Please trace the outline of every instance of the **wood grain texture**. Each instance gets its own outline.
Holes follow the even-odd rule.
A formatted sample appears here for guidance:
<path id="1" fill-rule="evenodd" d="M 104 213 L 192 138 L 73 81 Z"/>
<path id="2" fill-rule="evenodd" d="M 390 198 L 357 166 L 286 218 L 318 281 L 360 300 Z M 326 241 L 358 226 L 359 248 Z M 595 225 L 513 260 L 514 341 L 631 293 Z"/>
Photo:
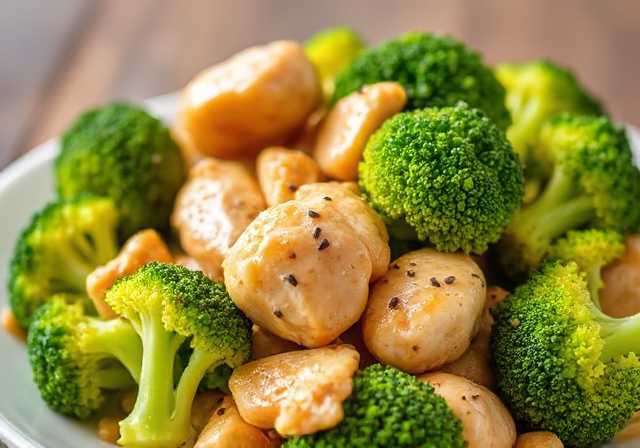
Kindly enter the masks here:
<path id="1" fill-rule="evenodd" d="M 576 71 L 585 85 L 600 98 L 615 119 L 640 125 L 640 2 L 633 0 L 535 0 L 393 0 L 325 0 L 320 2 L 289 0 L 60 0 L 53 2 L 33 0 L 0 0 L 0 168 L 41 142 L 63 131 L 78 114 L 89 107 L 117 99 L 137 101 L 181 88 L 200 70 L 248 46 L 279 39 L 304 39 L 323 27 L 339 24 L 353 25 L 372 45 L 410 29 L 452 34 L 481 52 L 488 63 L 548 57 Z"/>

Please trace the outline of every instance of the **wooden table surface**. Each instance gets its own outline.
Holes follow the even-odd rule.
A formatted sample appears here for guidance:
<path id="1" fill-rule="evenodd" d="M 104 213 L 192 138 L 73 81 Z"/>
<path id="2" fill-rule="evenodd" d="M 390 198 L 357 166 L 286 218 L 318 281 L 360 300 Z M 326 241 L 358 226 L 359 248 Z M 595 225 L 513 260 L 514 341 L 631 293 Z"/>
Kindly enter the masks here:
<path id="1" fill-rule="evenodd" d="M 352 25 L 372 45 L 410 29 L 451 34 L 482 53 L 487 63 L 548 57 L 576 71 L 581 81 L 602 99 L 611 116 L 618 120 L 640 125 L 640 1 L 636 0 L 337 0 L 44 0 L 0 0 L 0 169 L 31 148 L 64 130 L 78 114 L 89 107 L 117 99 L 136 101 L 180 89 L 200 70 L 227 57 L 245 47 L 281 38 L 304 39 L 321 28 L 339 24 Z"/>

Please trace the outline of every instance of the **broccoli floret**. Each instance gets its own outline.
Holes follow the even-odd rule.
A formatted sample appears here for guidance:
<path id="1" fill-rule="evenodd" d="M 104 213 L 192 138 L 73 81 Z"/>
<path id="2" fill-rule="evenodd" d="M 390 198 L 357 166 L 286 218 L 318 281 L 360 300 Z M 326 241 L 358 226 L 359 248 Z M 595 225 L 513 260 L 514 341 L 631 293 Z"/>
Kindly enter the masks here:
<path id="1" fill-rule="evenodd" d="M 114 198 L 122 216 L 119 229 L 120 240 L 123 241 L 137 231 L 147 228 L 153 228 L 161 232 L 169 229 L 169 219 L 177 191 L 184 182 L 186 170 L 181 152 L 172 138 L 166 125 L 143 109 L 128 103 L 116 102 L 84 112 L 62 135 L 60 154 L 55 158 L 55 176 L 58 194 L 62 197 L 73 197 L 80 193 L 91 193 Z"/>
<path id="2" fill-rule="evenodd" d="M 85 297 L 87 302 L 85 282 L 87 275 L 97 267 L 111 260 L 117 253 L 119 248 L 117 234 L 118 214 L 112 199 L 101 197 L 84 195 L 78 198 L 53 200 L 32 216 L 31 220 L 18 237 L 10 264 L 8 287 L 10 305 L 18 323 L 24 329 L 28 328 L 31 318 L 36 309 L 56 293 L 70 293 Z"/>
<path id="3" fill-rule="evenodd" d="M 285 440 L 283 448 L 310 448 L 314 447 L 359 448 L 406 447 L 454 448 L 467 446 L 462 435 L 462 424 L 442 397 L 436 394 L 431 386 L 391 366 L 372 364 L 354 375 L 352 393 L 343 404 L 344 418 L 336 427 L 310 435 L 296 436 Z"/>
<path id="4" fill-rule="evenodd" d="M 334 89 L 335 76 L 341 70 L 358 54 L 367 47 L 364 40 L 357 31 L 348 26 L 336 26 L 320 30 L 304 42 L 304 51 L 309 60 L 313 63 L 317 70 L 324 94 L 327 99 L 332 96 Z"/>
<path id="5" fill-rule="evenodd" d="M 369 138 L 359 168 L 359 182 L 364 197 L 389 225 L 390 232 L 394 238 L 417 239 L 430 242 L 439 250 L 483 253 L 490 243 L 496 242 L 521 204 L 523 192 L 524 176 L 519 158 L 512 149 L 503 132 L 481 111 L 461 103 L 455 107 L 433 108 L 403 112 L 389 119 Z"/>
<path id="6" fill-rule="evenodd" d="M 86 315 L 81 303 L 66 294 L 59 294 L 53 297 L 37 310 L 29 328 L 27 342 L 28 354 L 34 380 L 44 401 L 53 409 L 63 414 L 82 419 L 88 418 L 105 404 L 107 390 L 133 389 L 139 377 L 142 360 L 142 344 L 139 336 L 131 324 L 123 319 L 101 320 Z"/>
<path id="7" fill-rule="evenodd" d="M 332 99 L 333 103 L 366 85 L 384 81 L 395 81 L 402 85 L 407 94 L 406 110 L 436 107 L 454 106 L 461 100 L 473 107 L 481 109 L 504 131 L 511 122 L 510 116 L 505 104 L 505 90 L 495 76 L 491 68 L 484 64 L 480 54 L 452 37 L 412 31 L 397 38 L 386 41 L 379 46 L 367 49 L 358 54 L 344 70 L 340 71 L 336 77 L 334 93 Z"/>
<path id="8" fill-rule="evenodd" d="M 602 269 L 610 263 L 622 256 L 625 250 L 625 243 L 624 238 L 620 233 L 613 230 L 588 229 L 584 230 L 576 230 L 567 232 L 566 236 L 553 243 L 546 258 L 559 260 L 565 262 L 574 261 L 585 274 L 591 298 L 595 305 L 600 308 L 598 296 L 600 290 L 604 284 L 601 277 Z"/>
<path id="9" fill-rule="evenodd" d="M 224 364 L 234 368 L 247 361 L 251 351 L 251 322 L 235 305 L 229 296 L 223 283 L 213 282 L 201 272 L 188 269 L 182 266 L 151 262 L 129 276 L 116 281 L 106 294 L 105 299 L 115 312 L 130 320 L 141 336 L 143 347 L 143 358 L 137 399 L 131 414 L 120 423 L 121 438 L 117 442 L 125 446 L 156 446 L 177 447 L 195 435 L 190 421 L 192 401 L 206 372 Z M 188 339 L 193 350 L 179 379 L 174 383 L 174 364 L 178 350 Z"/>
<path id="10" fill-rule="evenodd" d="M 612 229 L 625 235 L 637 229 L 640 222 L 640 172 L 633 163 L 633 157 L 624 128 L 604 116 L 595 117 L 564 114 L 552 117 L 545 121 L 539 134 L 539 150 L 548 162 L 550 175 L 538 197 L 523 206 L 513 219 L 497 247 L 498 256 L 506 274 L 512 279 L 521 280 L 538 267 L 553 241 L 562 236 L 569 230 L 585 228 Z"/>
<path id="11" fill-rule="evenodd" d="M 640 361 L 635 353 L 640 353 L 640 314 L 625 318 L 612 318 L 602 313 L 592 301 L 585 275 L 575 262 L 564 262 L 555 260 L 547 262 L 497 307 L 491 339 L 491 351 L 499 392 L 523 430 L 544 430 L 554 432 L 567 446 L 588 447 L 611 440 L 614 435 L 640 407 Z"/>
<path id="12" fill-rule="evenodd" d="M 511 115 L 512 123 L 507 130 L 507 136 L 515 149 L 522 157 L 525 165 L 529 166 L 528 151 L 535 143 L 537 133 L 543 121 L 548 117 L 562 113 L 570 113 L 578 115 L 604 115 L 601 102 L 589 93 L 570 69 L 561 66 L 547 59 L 538 59 L 524 62 L 503 62 L 494 66 L 494 71 L 498 79 L 506 89 L 506 105 Z"/>

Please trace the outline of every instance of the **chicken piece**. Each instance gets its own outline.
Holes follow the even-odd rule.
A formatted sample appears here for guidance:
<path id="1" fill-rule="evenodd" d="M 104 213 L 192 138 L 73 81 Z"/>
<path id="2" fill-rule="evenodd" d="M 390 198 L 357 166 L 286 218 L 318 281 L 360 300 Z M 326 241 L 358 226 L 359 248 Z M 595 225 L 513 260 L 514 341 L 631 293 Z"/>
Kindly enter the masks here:
<path id="1" fill-rule="evenodd" d="M 215 275 L 215 270 L 221 270 L 221 264 L 229 249 L 244 230 L 266 206 L 257 180 L 244 165 L 234 161 L 223 161 L 209 158 L 202 161 L 190 169 L 187 180 L 178 193 L 171 218 L 171 222 L 178 235 L 181 246 L 185 253 L 206 266 L 208 271 Z"/>
<path id="2" fill-rule="evenodd" d="M 457 359 L 466 351 L 479 328 L 486 295 L 486 286 L 483 273 L 470 256 L 462 253 L 445 253 L 426 248 L 405 254 L 392 263 L 387 273 L 372 286 L 367 306 L 361 320 L 365 343 L 371 352 L 381 363 L 392 365 L 408 373 L 417 374 L 430 370 L 435 370 Z"/>
<path id="3" fill-rule="evenodd" d="M 266 146 L 280 145 L 295 136 L 304 125 L 307 118 L 322 102 L 321 88 L 315 68 L 306 57 L 300 43 L 294 41 L 280 40 L 268 44 L 251 47 L 239 52 L 228 59 L 204 70 L 195 76 L 182 90 L 178 103 L 174 134 L 181 146 L 187 149 L 187 153 L 199 153 L 222 159 L 236 159 L 255 156 Z"/>
<path id="4" fill-rule="evenodd" d="M 255 360 L 271 356 L 282 353 L 303 349 L 303 347 L 285 339 L 281 338 L 254 324 L 252 331 L 252 347 L 251 360 Z"/>
<path id="5" fill-rule="evenodd" d="M 418 379 L 431 385 L 437 394 L 443 397 L 456 416 L 462 421 L 463 429 L 463 437 L 468 443 L 468 448 L 512 448 L 515 444 L 517 435 L 514 420 L 506 407 L 497 395 L 484 387 L 458 375 L 441 372 L 432 372 L 418 376 Z"/>
<path id="6" fill-rule="evenodd" d="M 0 325 L 5 331 L 21 341 L 26 342 L 27 337 L 27 333 L 19 324 L 12 310 L 8 307 L 3 307 L 0 313 Z"/>
<path id="7" fill-rule="evenodd" d="M 173 253 L 174 263 L 188 268 L 189 269 L 203 272 L 207 277 L 216 282 L 224 282 L 221 264 L 209 263 L 202 260 L 198 260 L 183 253 Z"/>
<path id="8" fill-rule="evenodd" d="M 495 377 L 491 367 L 490 354 L 490 345 L 491 329 L 494 322 L 492 311 L 510 292 L 498 286 L 489 286 L 487 289 L 485 305 L 482 317 L 480 329 L 467 350 L 457 359 L 441 368 L 441 371 L 459 375 L 484 386 L 491 390 L 495 390 L 496 386 Z"/>
<path id="9" fill-rule="evenodd" d="M 381 125 L 387 119 L 403 110 L 407 97 L 403 87 L 395 82 L 382 82 L 365 86 L 361 89 L 339 100 L 330 110 L 320 126 L 314 148 L 313 155 L 324 174 L 331 178 L 346 181 L 356 181 L 358 177 L 358 165 L 361 159 L 364 148 L 369 138 Z"/>
<path id="10" fill-rule="evenodd" d="M 630 440 L 640 439 L 640 411 L 636 411 L 622 429 L 615 434 L 614 441 L 618 443 L 626 442 Z"/>
<path id="11" fill-rule="evenodd" d="M 148 229 L 137 232 L 127 240 L 115 258 L 104 265 L 98 267 L 86 277 L 87 294 L 92 300 L 100 316 L 107 318 L 112 318 L 118 316 L 104 300 L 106 290 L 110 288 L 117 279 L 130 275 L 151 261 L 157 261 L 165 263 L 172 263 L 172 256 L 167 246 L 160 235 L 154 229 Z"/>
<path id="12" fill-rule="evenodd" d="M 280 446 L 281 440 L 277 435 L 269 434 L 262 430 L 245 422 L 239 414 L 236 404 L 231 396 L 227 396 L 222 401 L 213 411 L 210 418 L 199 435 L 193 448 L 275 448 Z"/>
<path id="13" fill-rule="evenodd" d="M 295 199 L 269 208 L 259 215 L 246 229 L 228 253 L 222 265 L 227 289 L 235 304 L 257 325 L 278 336 L 309 348 L 320 347 L 332 342 L 358 320 L 366 305 L 370 281 L 382 272 L 389 259 L 388 236 L 380 217 L 361 199 L 341 187 L 324 184 L 309 184 L 300 188 Z"/>
<path id="14" fill-rule="evenodd" d="M 303 435 L 334 427 L 344 418 L 342 403 L 352 392 L 352 378 L 359 365 L 359 354 L 352 346 L 344 344 L 284 353 L 249 362 L 235 369 L 229 381 L 229 387 L 235 399 L 240 413 L 244 420 L 257 427 L 266 429 L 275 428 L 280 435 Z"/>
<path id="15" fill-rule="evenodd" d="M 518 436 L 515 448 L 562 448 L 565 446 L 560 439 L 553 433 L 545 431 L 536 431 L 522 434 Z"/>
<path id="16" fill-rule="evenodd" d="M 326 116 L 328 109 L 325 105 L 321 105 L 320 107 L 310 114 L 301 130 L 287 145 L 293 149 L 299 150 L 307 154 L 312 155 L 315 143 L 322 119 Z"/>
<path id="17" fill-rule="evenodd" d="M 360 356 L 360 361 L 359 368 L 363 369 L 368 366 L 377 363 L 377 361 L 369 351 L 365 344 L 360 321 L 359 321 L 339 336 L 338 343 L 348 344 L 353 346 L 358 352 Z"/>
<path id="18" fill-rule="evenodd" d="M 256 166 L 258 180 L 264 194 L 267 206 L 275 205 L 293 199 L 298 188 L 302 185 L 320 181 L 321 173 L 314 160 L 302 151 L 289 149 L 282 147 L 270 147 L 262 151 L 257 157 Z"/>
<path id="19" fill-rule="evenodd" d="M 623 317 L 632 315 L 640 312 L 640 235 L 632 235 L 627 237 L 625 241 L 626 247 L 625 253 L 618 259 L 602 270 L 602 278 L 604 285 L 599 294 L 599 298 L 602 311 L 611 316 L 616 317 Z"/>
<path id="20" fill-rule="evenodd" d="M 336 210 L 331 213 L 338 213 L 348 220 L 357 237 L 365 243 L 372 259 L 372 271 L 370 281 L 374 282 L 386 273 L 390 258 L 390 250 L 388 244 L 389 236 L 385 225 L 377 213 L 358 195 L 360 190 L 355 182 L 326 182 L 302 185 L 296 193 L 296 199 L 304 201 L 311 206 L 314 204 L 323 205 L 329 202 L 335 205 Z"/>

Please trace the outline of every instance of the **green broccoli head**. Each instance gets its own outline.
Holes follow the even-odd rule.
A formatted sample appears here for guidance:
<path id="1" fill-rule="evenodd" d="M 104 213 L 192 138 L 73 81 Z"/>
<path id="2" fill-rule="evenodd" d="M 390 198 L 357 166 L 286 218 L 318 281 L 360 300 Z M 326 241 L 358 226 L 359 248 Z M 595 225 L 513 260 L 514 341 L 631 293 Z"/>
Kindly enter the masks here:
<path id="1" fill-rule="evenodd" d="M 112 200 L 108 198 L 86 195 L 70 199 L 53 200 L 32 216 L 30 223 L 23 229 L 16 242 L 10 265 L 8 288 L 10 304 L 15 317 L 22 328 L 27 329 L 34 311 L 56 293 L 71 293 L 84 297 L 87 302 L 85 282 L 86 276 L 98 266 L 103 264 L 115 257 L 119 249 L 117 235 L 118 213 Z"/>
<path id="2" fill-rule="evenodd" d="M 598 294 L 603 285 L 601 274 L 603 268 L 623 255 L 625 248 L 624 238 L 620 233 L 613 230 L 587 229 L 583 230 L 574 230 L 567 232 L 566 236 L 554 242 L 550 248 L 547 258 L 559 260 L 565 262 L 574 261 L 585 274 L 589 288 L 590 295 L 595 305 L 600 308 Z"/>
<path id="3" fill-rule="evenodd" d="M 330 98 L 333 93 L 336 74 L 341 70 L 358 54 L 366 48 L 366 43 L 356 30 L 348 26 L 334 26 L 319 31 L 307 39 L 304 43 L 304 50 L 307 57 L 315 66 L 326 98 Z"/>
<path id="4" fill-rule="evenodd" d="M 107 391 L 134 388 L 142 362 L 142 344 L 139 336 L 129 323 L 121 319 L 103 321 L 86 315 L 82 305 L 74 298 L 65 294 L 57 294 L 37 310 L 29 328 L 27 341 L 28 355 L 35 383 L 45 403 L 57 412 L 85 420 L 105 405 Z"/>
<path id="5" fill-rule="evenodd" d="M 143 360 L 137 399 L 133 410 L 127 418 L 120 422 L 121 436 L 119 443 L 125 446 L 147 446 L 151 442 L 161 446 L 179 446 L 195 435 L 190 421 L 192 401 L 203 378 L 219 366 L 224 365 L 234 368 L 249 360 L 251 352 L 251 322 L 234 304 L 222 283 L 213 282 L 201 272 L 188 269 L 182 266 L 151 262 L 129 276 L 119 280 L 107 291 L 105 299 L 115 312 L 129 319 L 141 335 L 143 347 Z M 179 379 L 173 378 L 176 357 L 185 340 L 189 342 L 192 350 Z"/>
<path id="6" fill-rule="evenodd" d="M 534 146 L 538 130 L 545 119 L 551 116 L 563 113 L 570 113 L 578 115 L 603 115 L 602 103 L 589 93 L 570 69 L 561 66 L 547 59 L 538 59 L 524 62 L 502 62 L 494 67 L 495 74 L 506 90 L 506 105 L 511 115 L 512 123 L 507 130 L 507 136 L 515 149 L 523 158 L 527 167 L 529 162 L 527 155 L 530 147 Z"/>
<path id="7" fill-rule="evenodd" d="M 436 394 L 431 386 L 391 366 L 372 364 L 354 375 L 352 393 L 343 404 L 345 418 L 334 428 L 309 435 L 297 436 L 285 440 L 283 447 L 288 448 L 335 447 L 366 448 L 398 447 L 453 448 L 466 446 L 462 433 L 462 424 L 442 397 Z"/>
<path id="8" fill-rule="evenodd" d="M 499 82 L 490 68 L 484 64 L 480 54 L 452 37 L 412 31 L 394 39 L 389 40 L 376 47 L 364 50 L 355 57 L 347 67 L 336 75 L 334 94 L 332 98 L 334 102 L 366 85 L 384 81 L 395 81 L 403 86 L 407 94 L 406 110 L 436 107 L 454 106 L 461 100 L 476 108 L 482 109 L 502 130 L 506 130 L 511 121 L 509 113 L 505 105 L 505 89 Z"/>
<path id="9" fill-rule="evenodd" d="M 122 241 L 139 230 L 149 228 L 165 231 L 169 228 L 169 218 L 177 191 L 185 180 L 186 169 L 180 150 L 172 138 L 168 128 L 158 119 L 139 107 L 126 103 L 117 102 L 85 112 L 63 133 L 60 152 L 55 161 L 55 177 L 60 197 L 72 197 L 82 193 L 91 193 L 106 196 L 115 200 L 122 215 L 119 234 Z"/>
<path id="10" fill-rule="evenodd" d="M 575 262 L 565 263 L 556 260 L 547 262 L 497 307 L 491 339 L 491 351 L 499 392 L 523 429 L 550 431 L 558 435 L 566 446 L 589 447 L 609 441 L 640 406 L 640 397 L 637 393 L 640 383 L 640 361 L 635 353 L 640 353 L 640 315 L 624 318 L 612 318 L 601 313 L 592 301 L 584 274 Z"/>
<path id="11" fill-rule="evenodd" d="M 528 274 L 538 267 L 553 241 L 573 229 L 589 228 L 612 229 L 624 235 L 637 230 L 640 223 L 640 170 L 634 165 L 633 156 L 624 128 L 604 116 L 580 116 L 563 114 L 552 117 L 545 121 L 539 134 L 539 153 L 544 155 L 550 168 L 550 174 L 539 195 L 532 201 L 524 205 L 511 222 L 498 247 L 499 260 L 507 275 L 515 279 L 525 278 Z"/>
<path id="12" fill-rule="evenodd" d="M 490 243 L 496 242 L 521 204 L 524 187 L 524 176 L 519 157 L 513 151 L 505 136 L 483 112 L 461 103 L 455 107 L 433 108 L 403 112 L 389 119 L 370 138 L 365 148 L 359 168 L 359 181 L 364 197 L 389 224 L 390 232 L 394 237 L 416 238 L 434 244 L 438 250 L 484 253 Z"/>

